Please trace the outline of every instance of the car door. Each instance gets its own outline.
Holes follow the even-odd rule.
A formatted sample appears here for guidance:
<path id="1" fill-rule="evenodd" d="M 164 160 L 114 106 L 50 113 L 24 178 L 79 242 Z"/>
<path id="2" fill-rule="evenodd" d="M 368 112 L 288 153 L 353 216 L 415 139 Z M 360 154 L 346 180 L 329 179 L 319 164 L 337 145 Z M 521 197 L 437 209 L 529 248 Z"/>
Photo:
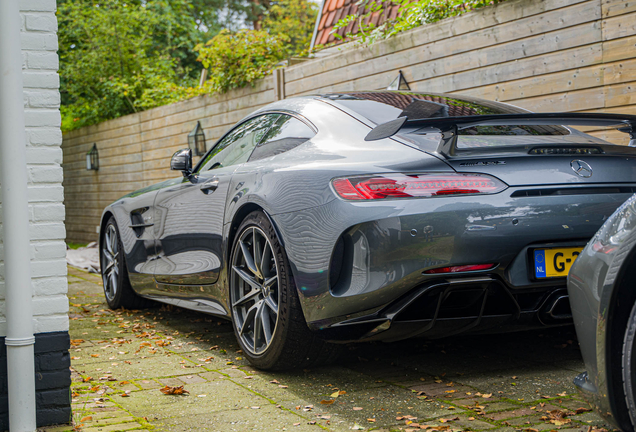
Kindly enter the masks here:
<path id="1" fill-rule="evenodd" d="M 196 286 L 213 284 L 217 281 L 222 263 L 222 227 L 228 188 L 232 174 L 239 165 L 247 161 L 255 147 L 279 116 L 278 114 L 266 114 L 248 120 L 238 125 L 228 133 L 209 151 L 189 178 L 184 178 L 178 185 L 159 191 L 155 201 L 155 235 L 157 251 L 157 261 L 155 269 L 155 278 L 157 282 L 174 286 L 163 287 L 168 291 L 188 293 L 188 289 L 183 285 L 192 285 Z"/>

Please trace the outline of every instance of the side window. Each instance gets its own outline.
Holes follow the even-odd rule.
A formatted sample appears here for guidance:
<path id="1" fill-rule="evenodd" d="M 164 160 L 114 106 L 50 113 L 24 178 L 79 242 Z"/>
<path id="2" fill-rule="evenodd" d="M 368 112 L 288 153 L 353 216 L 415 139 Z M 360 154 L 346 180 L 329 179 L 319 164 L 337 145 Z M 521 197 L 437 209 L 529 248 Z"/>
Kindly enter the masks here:
<path id="1" fill-rule="evenodd" d="M 277 121 L 269 130 L 265 136 L 257 146 L 249 159 L 251 161 L 262 159 L 280 154 L 290 150 L 307 141 L 315 136 L 315 132 L 303 122 L 293 117 L 286 115 L 280 115 Z"/>
<path id="2" fill-rule="evenodd" d="M 268 114 L 254 118 L 243 123 L 238 126 L 217 143 L 201 164 L 198 172 L 202 172 L 214 169 L 240 164 L 246 162 L 249 158 L 257 144 L 262 140 L 265 134 L 281 115 L 279 114 Z"/>

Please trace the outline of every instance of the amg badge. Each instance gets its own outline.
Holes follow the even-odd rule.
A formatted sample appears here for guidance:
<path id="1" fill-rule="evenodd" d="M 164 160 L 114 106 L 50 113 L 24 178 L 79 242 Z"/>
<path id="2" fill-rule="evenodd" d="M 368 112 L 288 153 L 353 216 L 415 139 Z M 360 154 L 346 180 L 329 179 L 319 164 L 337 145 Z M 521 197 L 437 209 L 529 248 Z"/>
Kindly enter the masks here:
<path id="1" fill-rule="evenodd" d="M 476 162 L 466 162 L 460 163 L 460 166 L 463 167 L 484 166 L 499 165 L 504 165 L 507 163 L 504 161 L 480 161 Z"/>

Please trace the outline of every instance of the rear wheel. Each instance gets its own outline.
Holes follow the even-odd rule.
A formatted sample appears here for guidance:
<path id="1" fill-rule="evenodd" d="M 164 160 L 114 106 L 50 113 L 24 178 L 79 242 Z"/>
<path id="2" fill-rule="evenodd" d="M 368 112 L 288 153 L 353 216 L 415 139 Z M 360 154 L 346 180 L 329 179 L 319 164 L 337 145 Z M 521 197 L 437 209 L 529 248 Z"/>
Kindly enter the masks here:
<path id="1" fill-rule="evenodd" d="M 233 245 L 229 269 L 229 285 L 233 327 L 239 343 L 246 357 L 258 368 L 269 370 L 278 370 L 309 366 L 315 364 L 326 363 L 334 359 L 337 354 L 338 347 L 324 342 L 309 330 L 304 319 L 295 285 L 289 267 L 285 252 L 277 237 L 274 229 L 264 213 L 257 211 L 249 214 L 239 227 Z"/>
<path id="2" fill-rule="evenodd" d="M 622 357 L 622 365 L 623 385 L 627 407 L 632 425 L 636 428 L 636 339 L 636 303 L 631 312 L 627 325 L 627 329 L 624 338 Z"/>
<path id="3" fill-rule="evenodd" d="M 151 301 L 138 296 L 134 291 L 129 281 L 126 263 L 123 252 L 123 247 L 121 242 L 117 225 L 115 218 L 111 216 L 106 225 L 100 251 L 100 259 L 104 293 L 108 306 L 112 309 L 116 309 L 122 307 L 128 309 L 140 309 L 152 305 Z"/>

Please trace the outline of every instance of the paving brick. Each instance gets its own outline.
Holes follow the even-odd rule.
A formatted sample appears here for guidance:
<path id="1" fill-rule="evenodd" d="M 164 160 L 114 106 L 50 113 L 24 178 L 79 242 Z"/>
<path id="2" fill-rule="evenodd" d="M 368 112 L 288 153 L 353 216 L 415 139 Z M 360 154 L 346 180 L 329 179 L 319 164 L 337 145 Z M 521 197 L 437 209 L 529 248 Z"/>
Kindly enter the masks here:
<path id="1" fill-rule="evenodd" d="M 159 379 L 160 383 L 164 385 L 165 386 L 172 386 L 170 387 L 180 386 L 184 385 L 184 382 L 177 378 L 165 378 L 163 379 Z"/>
<path id="2" fill-rule="evenodd" d="M 180 380 L 186 384 L 193 384 L 197 383 L 206 382 L 206 379 L 203 378 L 197 375 L 186 375 L 184 376 L 178 376 L 179 380 Z"/>
<path id="3" fill-rule="evenodd" d="M 163 387 L 162 385 L 157 382 L 153 380 L 135 380 L 134 382 L 138 385 L 143 389 L 145 390 L 150 389 L 154 389 Z"/>
<path id="4" fill-rule="evenodd" d="M 226 379 L 226 376 L 219 374 L 221 373 L 215 372 L 204 372 L 206 373 L 202 373 L 198 374 L 198 376 L 208 381 L 224 379 Z"/>

